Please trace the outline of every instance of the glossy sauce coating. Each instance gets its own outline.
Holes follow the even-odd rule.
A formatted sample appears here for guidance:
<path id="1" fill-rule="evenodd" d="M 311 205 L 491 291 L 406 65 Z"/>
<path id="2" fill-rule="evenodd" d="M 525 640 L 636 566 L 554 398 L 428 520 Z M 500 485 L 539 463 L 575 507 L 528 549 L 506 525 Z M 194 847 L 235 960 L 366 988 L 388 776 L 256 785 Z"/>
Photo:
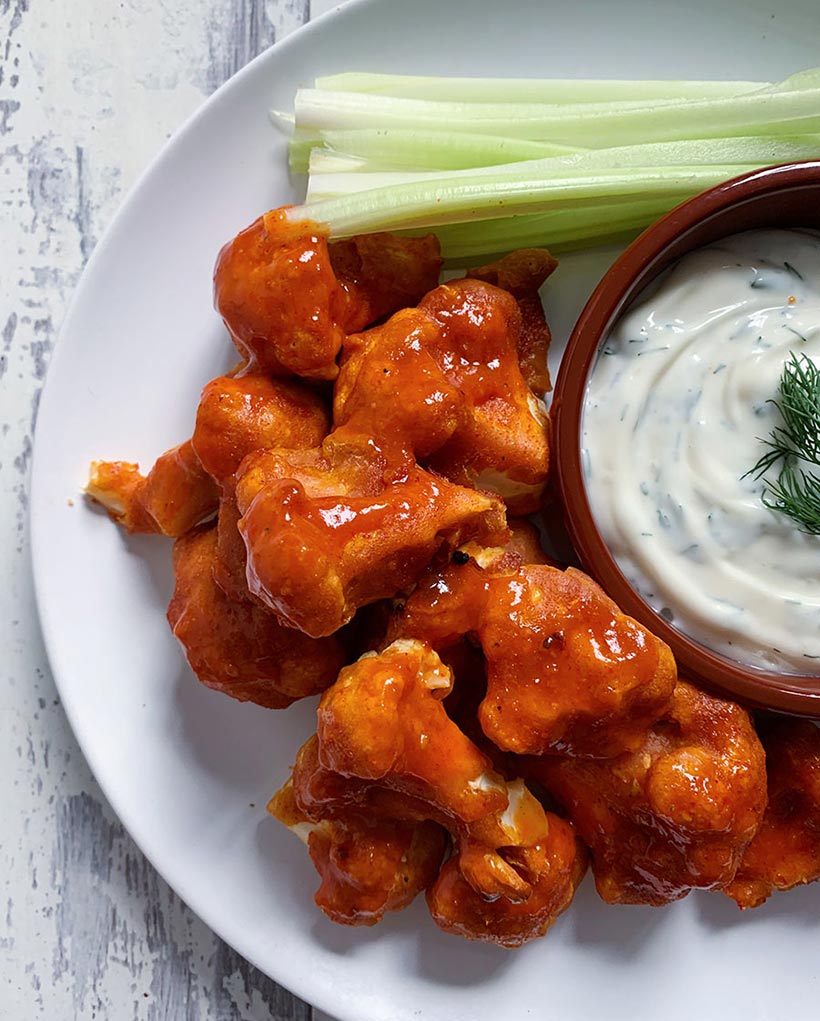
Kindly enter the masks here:
<path id="1" fill-rule="evenodd" d="M 243 459 L 254 451 L 273 447 L 304 448 L 318 446 L 330 430 L 330 414 L 325 402 L 316 391 L 296 380 L 270 379 L 264 376 L 244 372 L 238 375 L 217 377 L 204 386 L 197 411 L 195 427 L 191 442 L 204 469 L 222 486 L 228 485 Z"/>
<path id="2" fill-rule="evenodd" d="M 334 396 L 335 426 L 370 434 L 383 444 L 406 449 L 457 484 L 498 492 L 513 513 L 530 513 L 538 508 L 548 473 L 549 453 L 546 417 L 521 373 L 517 346 L 521 335 L 521 315 L 515 299 L 506 291 L 478 280 L 459 280 L 437 287 L 423 298 L 418 308 L 402 310 L 381 326 L 347 338 Z"/>
<path id="3" fill-rule="evenodd" d="M 243 463 L 237 487 L 237 498 L 242 517 L 239 525 L 248 553 L 247 577 L 250 590 L 291 624 L 314 636 L 330 634 L 349 621 L 359 607 L 408 589 L 441 548 L 452 547 L 477 536 L 504 538 L 507 532 L 502 504 L 490 495 L 459 487 L 418 467 L 412 459 L 391 460 L 368 437 L 332 435 L 319 450 L 304 452 L 271 451 L 253 455 Z"/>
<path id="4" fill-rule="evenodd" d="M 402 910 L 436 878 L 447 846 L 447 835 L 441 827 L 431 822 L 407 822 L 369 817 L 351 812 L 342 817 L 313 822 L 297 805 L 293 784 L 291 780 L 273 797 L 267 810 L 307 843 L 312 862 L 322 880 L 313 900 L 333 922 L 349 925 L 373 925 L 380 921 L 386 912 Z"/>
<path id="5" fill-rule="evenodd" d="M 218 258 L 214 273 L 214 296 L 215 304 L 240 354 L 262 373 L 274 375 L 294 374 L 319 379 L 333 379 L 337 373 L 336 358 L 343 341 L 347 298 L 331 267 L 326 233 L 316 224 L 307 223 L 291 226 L 284 218 L 282 210 L 273 210 L 259 218 L 223 247 Z"/>
<path id="6" fill-rule="evenodd" d="M 159 533 L 176 538 L 216 513 L 219 495 L 217 487 L 202 466 L 189 440 L 161 454 L 147 476 L 141 475 L 138 465 L 133 463 L 96 461 L 92 463 L 90 478 L 86 490 L 91 497 L 105 507 L 111 517 L 129 533 Z"/>
<path id="7" fill-rule="evenodd" d="M 408 800 L 404 811 L 412 815 L 422 803 L 423 817 L 438 821 L 452 833 L 467 859 L 471 884 L 488 896 L 504 896 L 517 900 L 526 898 L 531 880 L 543 871 L 547 822 L 539 804 L 520 784 L 514 789 L 491 769 L 491 763 L 449 719 L 440 701 L 453 682 L 441 659 L 421 642 L 399 641 L 378 655 L 367 655 L 341 672 L 337 683 L 320 704 L 317 729 L 319 761 L 323 767 L 340 776 L 363 780 Z M 401 802 L 393 798 L 394 812 Z"/>
<path id="8" fill-rule="evenodd" d="M 736 877 L 724 892 L 743 908 L 756 907 L 764 903 L 774 891 L 783 891 L 820 879 L 820 731 L 815 724 L 805 720 L 780 718 L 767 720 L 761 728 L 761 736 L 766 755 L 768 782 L 768 805 L 761 827 L 743 855 Z"/>
<path id="9" fill-rule="evenodd" d="M 309 448 L 320 444 L 330 429 L 330 412 L 326 403 L 316 391 L 300 381 L 269 378 L 245 371 L 215 378 L 203 387 L 191 443 L 204 468 L 219 486 L 220 494 L 217 522 L 217 552 L 213 570 L 215 580 L 229 599 L 240 602 L 254 599 L 247 586 L 245 546 L 238 529 L 240 516 L 235 495 L 235 474 L 244 458 L 255 451 L 273 448 Z"/>
<path id="10" fill-rule="evenodd" d="M 761 824 L 767 799 L 764 754 L 747 712 L 735 704 L 709 696 L 684 681 L 677 682 L 671 704 L 636 750 L 606 761 L 547 756 L 530 761 L 529 770 L 563 806 L 592 853 L 592 869 L 599 895 L 608 903 L 662 905 L 679 899 L 695 888 L 718 889 L 732 882 L 743 854 Z"/>
<path id="11" fill-rule="evenodd" d="M 521 249 L 508 254 L 496 262 L 469 270 L 466 275 L 469 279 L 482 280 L 511 293 L 518 304 L 521 321 L 521 327 L 517 346 L 520 367 L 525 380 L 535 394 L 541 396 L 551 388 L 547 359 L 552 334 L 547 323 L 542 302 L 538 292 L 541 286 L 557 267 L 558 263 L 546 249 Z"/>
<path id="12" fill-rule="evenodd" d="M 176 541 L 174 549 L 175 590 L 168 610 L 169 625 L 183 646 L 192 669 L 204 684 L 242 701 L 251 701 L 270 708 L 283 708 L 299 698 L 318 693 L 334 681 L 344 659 L 343 647 L 334 637 L 315 641 L 285 626 L 265 608 L 246 602 L 231 602 L 215 581 L 213 571 L 217 549 L 217 530 L 212 527 L 192 532 Z"/>
<path id="13" fill-rule="evenodd" d="M 438 323 L 441 331 L 436 357 L 447 379 L 466 396 L 459 427 L 449 442 L 431 457 L 430 466 L 458 483 L 491 490 L 503 497 L 512 513 L 530 514 L 539 508 L 549 466 L 549 447 L 546 415 L 524 379 L 518 360 L 518 349 L 522 328 L 519 306 L 510 293 L 478 280 L 451 281 L 430 292 L 418 305 Z"/>
<path id="14" fill-rule="evenodd" d="M 557 816 L 549 813 L 549 833 L 547 845 L 548 866 L 535 883 L 527 900 L 515 904 L 500 897 L 489 901 L 477 894 L 463 876 L 459 857 L 455 856 L 448 861 L 427 893 L 428 908 L 437 924 L 447 932 L 474 940 L 515 948 L 544 935 L 557 919 L 569 906 L 586 869 L 587 853 L 570 824 Z"/>
<path id="15" fill-rule="evenodd" d="M 455 839 L 459 877 L 479 899 L 496 904 L 493 915 L 498 925 L 485 927 L 481 938 L 508 944 L 514 927 L 520 943 L 545 931 L 548 909 L 564 908 L 574 888 L 571 878 L 583 870 L 583 856 L 572 840 L 572 853 L 567 855 L 565 824 L 547 815 L 520 780 L 508 783 L 492 770 L 490 760 L 464 736 L 446 714 L 440 700 L 450 691 L 451 675 L 439 658 L 423 643 L 401 640 L 379 654 L 369 654 L 344 670 L 320 703 L 317 735 L 300 750 L 292 779 L 272 801 L 273 811 L 281 818 L 289 797 L 303 817 L 315 823 L 366 818 L 373 823 L 388 820 L 410 823 L 433 821 L 446 828 Z M 455 924 L 471 925 L 472 900 L 462 897 L 449 905 L 447 928 Z M 519 906 L 512 923 L 500 902 Z M 558 859 L 569 868 L 555 868 Z"/>
<path id="16" fill-rule="evenodd" d="M 214 301 L 240 354 L 261 372 L 274 375 L 294 374 L 317 379 L 333 379 L 337 375 L 336 359 L 346 333 L 361 330 L 379 318 L 415 301 L 436 284 L 441 263 L 438 242 L 432 235 L 422 239 L 400 239 L 387 235 L 367 235 L 329 245 L 326 229 L 308 222 L 292 226 L 284 219 L 283 210 L 273 210 L 258 219 L 222 248 L 214 272 Z"/>
<path id="17" fill-rule="evenodd" d="M 359 819 L 354 822 L 338 820 L 319 826 L 309 837 L 309 853 L 322 881 L 315 895 L 315 903 L 334 921 L 353 925 L 376 924 L 385 912 L 403 910 L 435 878 L 446 844 L 446 833 L 432 821 L 409 824 L 393 821 L 370 823 Z"/>
<path id="18" fill-rule="evenodd" d="M 500 749 L 521 754 L 565 753 L 603 758 L 640 745 L 649 726 L 664 712 L 675 684 L 676 668 L 669 648 L 620 611 L 590 578 L 573 568 L 563 571 L 547 565 L 522 566 L 512 554 L 476 550 L 467 563 L 452 563 L 443 571 L 431 571 L 392 622 L 390 636 L 415 636 L 445 649 L 465 634 L 473 634 L 483 650 L 487 667 L 487 693 L 478 711 L 482 730 Z"/>
<path id="19" fill-rule="evenodd" d="M 475 635 L 469 635 L 437 650 L 441 658 L 452 671 L 454 679 L 453 689 L 444 701 L 445 710 L 458 726 L 491 760 L 494 768 L 507 779 L 515 779 L 520 773 L 520 763 L 514 754 L 503 751 L 489 739 L 482 729 L 479 719 L 479 708 L 487 694 L 487 680 L 486 661 Z M 472 554 L 480 557 L 486 569 L 490 565 L 497 570 L 503 565 L 515 570 L 522 564 L 542 564 L 551 562 L 541 546 L 538 530 L 526 519 L 516 518 L 510 522 L 510 537 L 503 547 L 490 551 L 470 542 L 452 554 L 453 563 L 465 562 Z M 391 623 L 388 618 L 383 643 Z"/>
<path id="20" fill-rule="evenodd" d="M 408 452 L 417 458 L 426 458 L 446 443 L 460 425 L 464 395 L 443 373 L 435 357 L 435 350 L 440 338 L 439 325 L 422 310 L 414 308 L 401 310 L 383 324 L 364 333 L 351 335 L 346 340 L 340 372 L 334 391 L 334 422 L 338 428 L 373 436 L 384 446 Z"/>

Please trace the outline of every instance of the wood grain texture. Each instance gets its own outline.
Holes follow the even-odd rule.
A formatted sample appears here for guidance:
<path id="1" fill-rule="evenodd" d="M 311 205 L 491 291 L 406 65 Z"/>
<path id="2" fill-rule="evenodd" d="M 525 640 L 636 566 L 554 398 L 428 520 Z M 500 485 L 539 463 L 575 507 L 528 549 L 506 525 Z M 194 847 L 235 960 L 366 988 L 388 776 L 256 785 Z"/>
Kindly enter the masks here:
<path id="1" fill-rule="evenodd" d="M 311 15 L 309 0 L 37 0 L 0 0 L 0 204 L 3 242 L 0 283 L 0 631 L 0 1019 L 73 1018 L 127 1021 L 302 1021 L 319 1016 L 244 961 L 198 920 L 157 875 L 124 831 L 94 781 L 70 731 L 50 675 L 37 622 L 30 571 L 27 521 L 29 473 L 40 392 L 61 322 L 83 266 L 131 183 L 166 139 L 203 98 L 260 51 L 300 25 Z"/>

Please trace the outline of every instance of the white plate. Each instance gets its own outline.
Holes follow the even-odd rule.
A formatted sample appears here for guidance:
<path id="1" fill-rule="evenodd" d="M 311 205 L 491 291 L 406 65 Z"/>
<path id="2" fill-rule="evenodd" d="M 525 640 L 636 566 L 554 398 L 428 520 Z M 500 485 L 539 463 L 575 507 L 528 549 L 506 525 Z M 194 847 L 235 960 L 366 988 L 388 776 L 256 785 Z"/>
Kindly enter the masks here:
<path id="1" fill-rule="evenodd" d="M 171 590 L 170 545 L 160 538 L 129 539 L 77 496 L 92 457 L 150 460 L 190 432 L 199 386 L 232 362 L 231 348 L 211 307 L 211 270 L 219 246 L 266 208 L 294 199 L 286 175 L 285 145 L 267 120 L 269 106 L 288 108 L 295 88 L 319 74 L 355 68 L 409 72 L 529 76 L 777 78 L 817 63 L 820 15 L 816 0 L 630 0 L 560 3 L 556 0 L 364 0 L 324 17 L 263 55 L 216 94 L 166 148 L 126 203 L 88 266 L 54 357 L 39 415 L 32 500 L 35 578 L 47 646 L 62 698 L 81 745 L 108 798 L 142 849 L 188 904 L 241 953 L 293 991 L 346 1021 L 455 1021 L 548 1016 L 567 1019 L 815 1017 L 820 965 L 820 887 L 777 896 L 766 907 L 743 916 L 720 894 L 692 896 L 671 909 L 608 908 L 598 901 L 588 879 L 572 908 L 547 938 L 515 953 L 461 941 L 437 931 L 420 902 L 374 929 L 349 930 L 329 923 L 311 903 L 317 879 L 301 844 L 263 811 L 266 799 L 285 777 L 297 747 L 312 729 L 313 704 L 299 704 L 283 714 L 239 704 L 196 684 L 166 626 L 163 611 Z M 567 259 L 548 287 L 548 308 L 559 343 L 607 262 L 600 254 Z"/>

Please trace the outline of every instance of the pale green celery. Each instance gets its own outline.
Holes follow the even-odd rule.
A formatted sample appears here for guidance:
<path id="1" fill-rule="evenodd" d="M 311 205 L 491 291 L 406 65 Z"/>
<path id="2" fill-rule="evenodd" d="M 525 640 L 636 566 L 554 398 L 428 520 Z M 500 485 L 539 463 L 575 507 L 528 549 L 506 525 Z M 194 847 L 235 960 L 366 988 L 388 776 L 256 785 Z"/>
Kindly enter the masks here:
<path id="1" fill-rule="evenodd" d="M 654 100 L 649 103 L 629 101 L 558 105 L 517 103 L 513 116 L 509 105 L 497 103 L 467 103 L 439 102 L 317 90 L 298 90 L 295 103 L 297 130 L 310 132 L 333 129 L 401 127 L 405 129 L 463 131 L 549 141 L 570 146 L 605 148 L 616 144 L 672 140 L 690 137 L 715 137 L 760 134 L 791 134 L 820 130 L 820 88 L 813 73 L 805 73 L 798 80 L 738 96 L 696 100 Z"/>
<path id="2" fill-rule="evenodd" d="M 533 175 L 580 175 L 599 170 L 670 166 L 692 166 L 716 164 L 763 165 L 820 158 L 820 133 L 792 137 L 765 136 L 719 139 L 696 139 L 594 150 L 534 161 L 526 161 L 489 168 L 481 167 L 460 171 L 455 176 L 439 171 L 410 172 L 381 170 L 378 164 L 321 149 L 313 150 L 306 201 L 313 202 L 370 189 L 436 180 L 446 176 L 462 179 L 507 173 L 517 176 L 526 171 Z"/>
<path id="3" fill-rule="evenodd" d="M 554 241 L 548 246 L 551 254 L 558 256 L 564 254 L 598 247 L 616 245 L 622 248 L 633 240 L 644 230 L 646 224 L 614 232 L 603 230 L 581 235 L 568 235 L 566 240 Z M 497 250 L 483 249 L 472 254 L 443 254 L 443 269 L 448 270 L 481 265 L 500 259 L 520 245 L 514 245 L 513 248 L 503 247 Z M 546 247 L 542 242 L 535 247 Z"/>
<path id="4" fill-rule="evenodd" d="M 346 152 L 327 149 L 312 149 L 308 166 L 310 175 L 339 175 L 363 173 L 369 175 L 375 173 L 393 172 L 384 168 L 380 165 Z"/>
<path id="5" fill-rule="evenodd" d="M 559 103 L 603 102 L 613 100 L 699 99 L 738 95 L 760 89 L 770 83 L 741 81 L 673 81 L 573 80 L 469 78 L 423 76 L 408 76 L 361 72 L 348 72 L 315 79 L 315 87 L 322 90 L 367 93 L 400 98 L 430 99 L 462 102 Z"/>
<path id="6" fill-rule="evenodd" d="M 436 130 L 369 129 L 343 131 L 323 131 L 316 135 L 294 136 L 290 144 L 289 157 L 291 171 L 301 173 L 307 172 L 311 149 L 321 146 L 398 169 L 419 170 L 457 170 L 567 154 L 578 151 L 577 147 L 498 136 Z"/>
<path id="7" fill-rule="evenodd" d="M 747 170 L 755 169 L 756 165 L 722 164 L 704 166 L 646 167 L 626 170 L 618 169 L 545 178 L 543 173 L 532 173 L 531 164 L 525 163 L 517 173 L 486 173 L 479 177 L 454 175 L 407 184 L 389 186 L 292 208 L 286 215 L 291 222 L 309 219 L 328 224 L 332 236 L 339 237 L 364 232 L 413 227 L 434 227 L 442 224 L 506 216 L 516 213 L 544 211 L 548 202 L 561 207 L 582 200 L 609 196 L 614 199 L 620 196 L 669 196 L 710 187 Z"/>
<path id="8" fill-rule="evenodd" d="M 305 174 L 308 170 L 310 155 L 314 147 L 321 145 L 321 140 L 314 136 L 299 137 L 295 135 L 290 140 L 288 151 L 288 157 L 289 169 L 292 174 Z"/>
<path id="9" fill-rule="evenodd" d="M 436 229 L 445 259 L 477 258 L 488 253 L 497 253 L 523 247 L 547 247 L 551 249 L 576 241 L 580 243 L 589 238 L 643 228 L 693 193 L 685 190 L 675 195 L 621 201 L 578 204 L 570 208 L 560 208 L 547 212 L 445 225 Z"/>
<path id="10" fill-rule="evenodd" d="M 675 100 L 653 100 L 650 106 L 643 100 L 623 100 L 595 103 L 518 103 L 513 107 L 504 103 L 479 103 L 408 99 L 366 94 L 328 91 L 312 88 L 299 88 L 294 97 L 294 119 L 297 133 L 303 136 L 329 130 L 378 129 L 393 127 L 416 130 L 456 131 L 498 135 L 535 140 L 543 137 L 518 129 L 517 121 L 532 122 L 554 118 L 562 120 L 604 113 L 612 114 L 678 105 Z"/>
<path id="11" fill-rule="evenodd" d="M 447 260 L 474 260 L 524 245 L 546 244 L 560 250 L 629 237 L 687 196 L 763 165 L 820 157 L 820 69 L 812 69 L 778 83 L 589 83 L 438 80 L 339 76 L 316 83 L 325 88 L 298 91 L 291 161 L 297 169 L 312 161 L 309 202 L 287 213 L 292 221 L 307 218 L 327 223 L 334 238 L 374 230 L 435 230 L 441 235 Z M 381 95 L 340 90 L 355 88 L 379 88 Z"/>
<path id="12" fill-rule="evenodd" d="M 612 233 L 607 232 L 586 237 L 571 237 L 566 240 L 553 245 L 551 251 L 555 256 L 592 248 L 616 246 L 624 248 L 642 233 L 644 226 Z"/>
<path id="13" fill-rule="evenodd" d="M 791 91 L 810 88 L 817 88 L 820 84 L 820 67 L 814 67 L 795 73 L 778 83 L 771 83 L 765 87 L 773 91 Z"/>

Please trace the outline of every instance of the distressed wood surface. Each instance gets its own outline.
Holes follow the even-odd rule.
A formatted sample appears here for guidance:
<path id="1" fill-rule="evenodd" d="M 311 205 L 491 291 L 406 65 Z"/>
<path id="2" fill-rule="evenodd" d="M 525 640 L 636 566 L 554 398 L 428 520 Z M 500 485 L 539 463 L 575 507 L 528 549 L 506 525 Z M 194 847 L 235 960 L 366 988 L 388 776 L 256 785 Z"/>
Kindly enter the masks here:
<path id="1" fill-rule="evenodd" d="M 130 184 L 176 127 L 212 91 L 260 51 L 333 3 L 295 0 L 0 0 L 0 202 L 2 230 L 0 289 L 0 620 L 0 1019 L 75 1018 L 120 1021 L 319 1021 L 320 1015 L 258 972 L 213 934 L 160 879 L 133 844 L 98 789 L 66 722 L 46 661 L 33 600 L 27 529 L 29 471 L 40 390 L 67 305 L 83 266 Z"/>

